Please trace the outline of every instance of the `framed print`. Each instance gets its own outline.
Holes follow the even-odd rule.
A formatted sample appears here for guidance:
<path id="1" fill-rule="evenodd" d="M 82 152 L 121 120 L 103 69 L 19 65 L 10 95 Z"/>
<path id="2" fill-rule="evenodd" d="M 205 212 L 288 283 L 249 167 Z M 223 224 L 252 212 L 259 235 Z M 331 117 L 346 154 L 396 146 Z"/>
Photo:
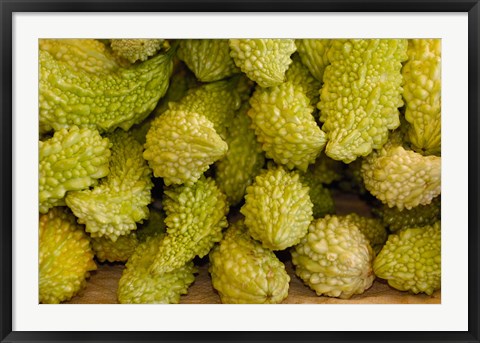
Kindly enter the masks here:
<path id="1" fill-rule="evenodd" d="M 225 1 L 107 1 L 53 2 L 0 0 L 2 30 L 1 49 L 2 161 L 0 341 L 155 341 L 170 342 L 218 341 L 259 342 L 276 340 L 298 342 L 316 341 L 479 342 L 478 166 L 479 0 L 402 2 L 386 1 Z"/>

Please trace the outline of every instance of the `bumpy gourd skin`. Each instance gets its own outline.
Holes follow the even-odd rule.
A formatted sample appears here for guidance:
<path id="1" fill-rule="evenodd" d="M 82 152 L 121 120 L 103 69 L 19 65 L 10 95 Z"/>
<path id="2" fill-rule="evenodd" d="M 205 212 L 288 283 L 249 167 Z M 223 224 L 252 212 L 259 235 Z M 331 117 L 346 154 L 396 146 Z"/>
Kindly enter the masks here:
<path id="1" fill-rule="evenodd" d="M 316 106 L 319 100 L 319 90 L 321 87 L 321 82 L 314 78 L 307 67 L 303 65 L 297 53 L 292 56 L 292 63 L 286 73 L 286 80 L 298 85 L 302 86 L 305 94 L 309 98 L 311 106 Z"/>
<path id="2" fill-rule="evenodd" d="M 387 239 L 388 233 L 385 226 L 379 219 L 375 218 L 362 216 L 355 213 L 351 213 L 347 215 L 338 216 L 342 222 L 348 222 L 354 224 L 362 233 L 369 242 L 373 250 L 377 254 L 381 250 Z"/>
<path id="3" fill-rule="evenodd" d="M 291 250 L 292 262 L 295 267 L 295 272 L 303 281 L 307 285 L 319 295 L 348 299 L 356 294 L 361 294 L 372 285 L 375 277 L 372 268 L 374 253 L 368 241 L 355 224 L 335 216 L 328 215 L 323 218 L 316 219 L 311 223 L 307 235 Z"/>
<path id="4" fill-rule="evenodd" d="M 372 210 L 392 232 L 396 232 L 402 229 L 410 227 L 416 227 L 432 225 L 441 219 L 441 197 L 439 196 L 432 200 L 432 202 L 426 205 L 419 205 L 410 209 L 406 209 L 400 210 L 396 207 L 389 208 L 389 207 L 383 204 L 378 208 Z"/>
<path id="5" fill-rule="evenodd" d="M 255 88 L 255 82 L 251 80 L 244 74 L 240 74 L 236 76 L 235 77 L 236 86 L 235 88 L 240 97 L 242 104 L 247 101 L 248 101 Z"/>
<path id="6" fill-rule="evenodd" d="M 94 255 L 90 246 L 90 240 L 82 226 L 77 224 L 73 215 L 64 207 L 51 208 L 46 214 L 40 214 L 39 220 L 39 303 L 45 303 L 56 304 L 70 299 L 85 287 L 89 272 L 98 269 L 93 259 Z"/>
<path id="7" fill-rule="evenodd" d="M 164 193 L 163 206 L 167 215 L 165 221 L 167 228 L 167 233 L 159 246 L 150 270 L 153 274 L 159 274 L 169 272 L 184 265 L 197 256 L 202 257 L 207 255 L 216 242 L 220 241 L 222 237 L 222 230 L 228 225 L 226 217 L 228 210 L 226 197 L 218 188 L 213 179 L 202 176 L 194 185 L 188 185 L 172 186 L 165 189 Z"/>
<path id="8" fill-rule="evenodd" d="M 324 71 L 326 67 L 329 63 L 327 53 L 329 47 L 331 43 L 331 39 L 296 39 L 295 42 L 297 49 L 299 55 L 303 64 L 308 68 L 310 72 L 318 81 L 323 82 L 323 77 Z"/>
<path id="9" fill-rule="evenodd" d="M 95 39 L 39 39 L 39 49 L 47 52 L 53 56 L 58 61 L 66 63 L 73 69 L 77 71 L 85 71 L 91 73 L 108 74 L 117 70 L 122 66 L 122 61 L 116 59 L 108 50 L 105 44 Z"/>
<path id="10" fill-rule="evenodd" d="M 229 39 L 229 45 L 231 50 L 230 55 L 234 59 L 235 63 L 249 78 L 257 83 L 261 87 L 270 87 L 282 83 L 285 79 L 285 73 L 292 61 L 290 57 L 296 50 L 295 41 L 292 39 Z"/>
<path id="11" fill-rule="evenodd" d="M 129 130 L 142 145 L 145 144 L 147 134 L 153 120 L 169 109 L 169 103 L 179 101 L 187 93 L 188 89 L 198 86 L 198 83 L 193 73 L 181 62 L 178 59 L 174 58 L 174 70 L 170 79 L 169 86 L 167 92 L 159 101 L 153 112 L 144 120 L 139 124 L 134 126 Z"/>
<path id="12" fill-rule="evenodd" d="M 209 271 L 211 276 L 213 288 L 217 290 L 222 303 L 239 304 L 268 304 L 279 303 L 285 299 L 288 295 L 289 284 L 290 278 L 287 273 L 284 265 L 270 249 L 263 248 L 261 244 L 250 237 L 242 220 L 238 220 L 229 227 L 220 243 L 213 248 L 209 255 Z"/>
<path id="13" fill-rule="evenodd" d="M 310 173 L 307 169 L 307 173 L 300 173 L 300 179 L 303 184 L 309 188 L 309 196 L 311 201 L 313 205 L 312 213 L 314 218 L 322 217 L 327 214 L 331 214 L 335 212 L 335 204 L 331 193 L 329 189 L 317 179 L 313 173 Z"/>
<path id="14" fill-rule="evenodd" d="M 110 39 L 110 46 L 113 52 L 118 56 L 127 60 L 131 63 L 134 63 L 138 61 L 146 61 L 150 57 L 154 55 L 161 49 L 163 44 L 165 40 L 163 39 Z"/>
<path id="15" fill-rule="evenodd" d="M 390 286 L 401 291 L 408 291 L 415 294 L 420 293 L 425 293 L 430 295 L 441 287 L 441 225 L 439 221 L 430 226 L 418 227 L 409 228 L 401 231 L 397 234 L 391 234 L 382 250 L 376 258 L 373 267 L 376 276 L 387 280 Z"/>
<path id="16" fill-rule="evenodd" d="M 254 130 L 251 127 L 251 120 L 246 113 L 249 108 L 248 102 L 244 104 L 236 114 L 231 123 L 227 128 L 227 135 L 226 142 L 228 145 L 228 151 L 224 158 L 216 162 L 215 167 L 215 179 L 219 188 L 226 194 L 229 205 L 236 205 L 241 202 L 245 194 L 246 188 L 252 183 L 254 178 L 261 170 L 265 162 L 264 154 L 260 144 L 257 140 Z"/>
<path id="17" fill-rule="evenodd" d="M 174 56 L 174 69 L 170 81 L 169 87 L 165 96 L 161 98 L 159 102 L 157 107 L 155 108 L 154 115 L 158 115 L 162 113 L 168 109 L 170 102 L 177 102 L 181 100 L 187 93 L 189 89 L 199 87 L 201 84 L 196 78 L 194 74 L 188 68 L 185 64 L 178 59 L 178 56 Z"/>
<path id="18" fill-rule="evenodd" d="M 173 102 L 169 103 L 169 108 L 173 110 L 197 113 L 204 116 L 213 123 L 216 131 L 224 140 L 226 136 L 226 128 L 231 121 L 236 111 L 241 105 L 241 98 L 236 90 L 237 78 L 231 78 L 231 79 L 219 81 L 201 85 L 198 87 L 189 89 L 185 95 L 177 102 Z"/>
<path id="19" fill-rule="evenodd" d="M 134 124 L 138 123 L 145 119 L 155 107 L 158 101 L 166 92 L 172 70 L 172 57 L 175 49 L 171 49 L 165 54 L 160 54 L 144 62 L 127 67 L 120 67 L 107 73 L 90 72 L 77 66 L 76 62 L 82 60 L 73 58 L 69 61 L 55 59 L 55 56 L 44 50 L 39 50 L 39 110 L 40 132 L 46 132 L 52 129 L 57 130 L 75 125 L 82 127 L 95 128 L 102 132 L 113 131 L 117 126 L 127 131 Z M 69 49 L 70 45 L 65 43 L 64 48 Z M 75 51 L 71 49 L 70 53 L 75 56 Z"/>
<path id="20" fill-rule="evenodd" d="M 298 243 L 307 232 L 309 224 L 313 220 L 312 211 L 313 205 L 310 199 L 308 187 L 303 185 L 297 172 L 285 170 L 282 166 L 275 166 L 263 171 L 255 178 L 254 183 L 246 188 L 245 202 L 240 211 L 245 217 L 245 223 L 251 236 L 255 239 L 261 241 L 264 247 L 273 250 L 283 250 Z"/>
<path id="21" fill-rule="evenodd" d="M 316 123 L 312 114 L 313 108 L 309 103 L 309 99 L 305 94 L 303 88 L 290 82 L 285 82 L 280 85 L 268 88 L 257 87 L 250 99 L 251 108 L 247 114 L 251 118 L 258 140 L 262 145 L 262 149 L 266 152 L 266 157 L 271 158 L 278 164 L 284 165 L 290 169 L 296 168 L 305 171 L 310 163 L 313 163 L 324 147 L 326 142 L 326 136 Z"/>
<path id="22" fill-rule="evenodd" d="M 99 262 L 126 262 L 135 250 L 139 242 L 137 236 L 135 232 L 131 232 L 127 234 L 118 237 L 118 238 L 115 242 L 110 239 L 106 237 L 95 237 L 91 239 L 91 245 L 96 257 Z"/>
<path id="23" fill-rule="evenodd" d="M 388 133 L 400 125 L 398 108 L 403 105 L 401 84 L 403 80 L 401 72 L 402 61 L 406 61 L 407 39 L 355 39 L 351 40 L 335 39 L 331 43 L 328 53 L 330 64 L 326 67 L 323 79 L 324 83 L 320 91 L 320 101 L 317 106 L 320 111 L 320 121 L 324 123 L 322 129 L 327 133 L 328 141 L 326 148 L 326 154 L 334 159 L 349 163 L 353 161 L 359 156 L 365 156 L 371 153 L 373 149 L 380 149 L 388 138 Z"/>
<path id="24" fill-rule="evenodd" d="M 153 170 L 154 176 L 163 178 L 166 185 L 192 183 L 196 182 L 211 164 L 224 157 L 228 149 L 228 145 L 218 134 L 214 128 L 214 124 L 204 116 L 197 113 L 180 110 L 168 110 L 153 121 L 147 134 L 143 156 Z"/>
<path id="25" fill-rule="evenodd" d="M 65 205 L 64 199 L 66 192 L 85 189 L 96 184 L 100 178 L 107 176 L 109 172 L 109 162 L 111 155 L 110 148 L 111 144 L 107 138 L 102 138 L 97 130 L 85 128 L 80 129 L 75 126 L 69 129 L 62 129 L 54 133 L 53 137 L 45 141 L 39 141 L 39 213 L 45 213 L 52 207 Z"/>
<path id="26" fill-rule="evenodd" d="M 187 294 L 189 286 L 194 282 L 197 269 L 191 261 L 184 265 L 169 272 L 156 275 L 149 272 L 150 267 L 163 238 L 163 235 L 155 235 L 147 238 L 147 240 L 139 245 L 128 261 L 120 279 L 117 291 L 117 297 L 119 302 L 123 304 L 171 304 L 180 302 L 181 295 Z"/>
<path id="27" fill-rule="evenodd" d="M 148 205 L 152 202 L 151 191 L 153 184 L 151 177 L 151 171 L 142 156 L 142 146 L 127 132 L 118 130 L 107 136 L 112 143 L 112 156 L 110 160 L 110 174 L 92 189 L 68 193 L 65 200 L 67 204 L 78 218 L 78 222 L 86 225 L 85 229 L 93 237 L 106 237 L 114 241 L 120 236 L 137 229 L 136 223 L 148 218 L 149 212 Z"/>
<path id="28" fill-rule="evenodd" d="M 441 194 L 441 157 L 435 156 L 425 156 L 410 150 L 405 149 L 402 145 L 398 143 L 398 135 L 395 133 L 390 141 L 383 147 L 364 158 L 361 168 L 361 173 L 365 187 L 371 194 L 388 206 L 392 207 L 396 206 L 399 210 L 407 209 L 411 209 L 419 205 L 427 205 L 436 197 Z"/>
<path id="29" fill-rule="evenodd" d="M 425 155 L 440 155 L 441 149 L 441 39 L 410 39 L 407 51 L 409 58 L 402 70 L 404 81 L 404 90 L 403 95 L 406 106 L 405 115 L 406 121 L 410 123 L 408 131 L 408 138 L 412 145 L 413 149 Z"/>
<path id="30" fill-rule="evenodd" d="M 240 72 L 230 55 L 230 49 L 228 39 L 186 39 L 180 40 L 178 52 L 178 56 L 193 72 L 199 81 L 204 82 L 211 82 L 221 80 Z"/>

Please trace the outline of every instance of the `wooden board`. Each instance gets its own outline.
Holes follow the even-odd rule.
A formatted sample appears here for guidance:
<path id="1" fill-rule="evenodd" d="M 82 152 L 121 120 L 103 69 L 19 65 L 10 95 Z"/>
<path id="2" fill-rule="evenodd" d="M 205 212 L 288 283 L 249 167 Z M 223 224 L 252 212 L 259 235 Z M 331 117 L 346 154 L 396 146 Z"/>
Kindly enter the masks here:
<path id="1" fill-rule="evenodd" d="M 288 297 L 282 302 L 290 304 L 441 304 L 441 291 L 434 292 L 431 296 L 423 294 L 414 295 L 407 292 L 401 292 L 392 288 L 385 281 L 377 279 L 370 288 L 360 295 L 356 295 L 347 300 L 318 296 L 299 279 L 294 273 L 292 263 L 286 258 L 285 263 L 287 271 L 291 278 Z M 85 289 L 67 303 L 72 304 L 113 304 L 118 303 L 116 295 L 118 282 L 125 267 L 121 264 L 99 264 L 98 270 L 92 273 Z M 220 298 L 212 287 L 207 264 L 199 265 L 199 271 L 194 283 L 190 286 L 188 294 L 181 297 L 181 303 L 188 304 L 220 304 Z M 335 197 L 335 201 L 338 214 L 346 214 L 352 212 L 367 215 L 371 214 L 368 206 L 354 195 L 343 194 Z"/>

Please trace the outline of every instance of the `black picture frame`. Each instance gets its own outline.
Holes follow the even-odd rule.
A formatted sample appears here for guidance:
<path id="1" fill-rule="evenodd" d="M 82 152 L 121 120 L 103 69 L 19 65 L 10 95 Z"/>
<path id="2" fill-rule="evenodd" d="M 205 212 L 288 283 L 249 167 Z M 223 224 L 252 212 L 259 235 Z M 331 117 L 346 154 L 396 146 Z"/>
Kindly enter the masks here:
<path id="1" fill-rule="evenodd" d="M 404 0 L 400 1 L 372 0 L 363 1 L 343 0 L 282 0 L 278 1 L 262 0 L 229 1 L 209 0 L 196 1 L 188 0 L 143 0 L 139 1 L 117 0 L 92 0 L 72 1 L 50 0 L 0 0 L 0 9 L 2 33 L 0 44 L 1 57 L 0 64 L 1 91 L 0 96 L 1 109 L 0 192 L 1 199 L 0 216 L 2 225 L 0 231 L 0 342 L 57 342 L 64 341 L 87 342 L 191 342 L 198 341 L 211 342 L 220 341 L 253 342 L 284 341 L 293 342 L 372 342 L 376 341 L 415 342 L 480 342 L 479 296 L 480 292 L 479 253 L 480 242 L 479 237 L 479 144 L 479 94 L 479 59 L 480 5 L 478 0 Z M 469 264 L 468 297 L 468 331 L 442 332 L 377 331 L 359 332 L 294 332 L 290 331 L 278 332 L 67 332 L 32 332 L 12 331 L 12 235 L 13 231 L 12 212 L 12 28 L 12 14 L 16 12 L 159 12 L 167 12 L 372 12 L 468 12 L 468 148 L 468 189 L 468 234 Z"/>

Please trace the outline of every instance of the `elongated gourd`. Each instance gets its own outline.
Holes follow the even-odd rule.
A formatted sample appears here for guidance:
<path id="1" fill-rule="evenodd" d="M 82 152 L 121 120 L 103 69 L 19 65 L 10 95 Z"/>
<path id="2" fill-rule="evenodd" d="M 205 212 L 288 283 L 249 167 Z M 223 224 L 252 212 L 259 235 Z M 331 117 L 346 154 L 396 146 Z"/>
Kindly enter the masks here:
<path id="1" fill-rule="evenodd" d="M 170 49 L 166 54 L 160 54 L 144 62 L 127 67 L 110 67 L 109 72 L 93 72 L 79 66 L 81 59 L 74 59 L 76 49 L 71 51 L 71 58 L 63 58 L 57 59 L 55 55 L 46 50 L 39 49 L 39 109 L 40 131 L 45 132 L 52 130 L 57 130 L 75 125 L 82 127 L 94 128 L 102 132 L 112 131 L 118 127 L 127 130 L 134 124 L 142 121 L 155 107 L 158 101 L 166 92 L 173 66 L 172 61 L 174 49 Z M 68 50 L 71 46 L 66 44 L 62 47 Z"/>

